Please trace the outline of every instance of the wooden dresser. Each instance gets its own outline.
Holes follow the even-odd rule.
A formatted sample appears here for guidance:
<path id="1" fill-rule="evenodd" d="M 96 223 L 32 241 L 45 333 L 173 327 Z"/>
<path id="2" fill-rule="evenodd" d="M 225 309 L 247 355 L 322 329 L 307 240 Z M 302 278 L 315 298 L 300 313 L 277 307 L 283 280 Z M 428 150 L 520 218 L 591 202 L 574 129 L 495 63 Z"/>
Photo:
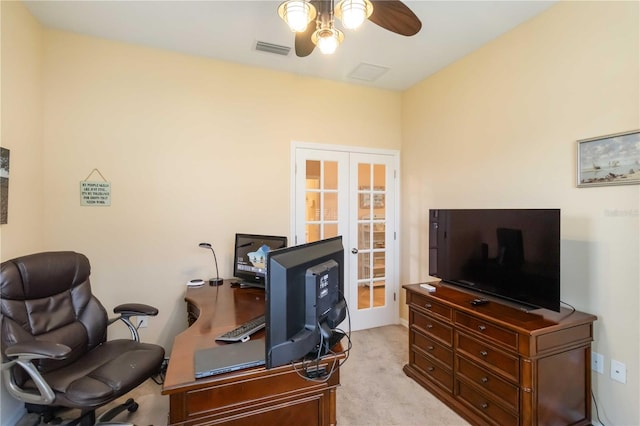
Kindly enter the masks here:
<path id="1" fill-rule="evenodd" d="M 591 382 L 590 359 L 595 316 L 562 308 L 560 313 L 543 309 L 526 312 L 517 308 L 493 301 L 475 307 L 470 303 L 476 296 L 445 285 L 435 284 L 436 291 L 431 293 L 414 284 L 402 286 L 406 289 L 409 309 L 409 362 L 404 368 L 404 372 L 470 422 L 479 425 L 589 425 L 591 416 Z"/>

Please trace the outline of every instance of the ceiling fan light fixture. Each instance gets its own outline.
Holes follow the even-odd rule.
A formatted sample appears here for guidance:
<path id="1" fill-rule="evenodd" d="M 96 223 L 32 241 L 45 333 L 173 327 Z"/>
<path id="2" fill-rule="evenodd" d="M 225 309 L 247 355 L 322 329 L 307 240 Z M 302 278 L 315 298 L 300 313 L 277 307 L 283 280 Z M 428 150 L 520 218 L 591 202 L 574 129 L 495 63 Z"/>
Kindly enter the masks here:
<path id="1" fill-rule="evenodd" d="M 357 29 L 364 21 L 370 17 L 373 11 L 373 4 L 368 0 L 342 0 L 335 9 L 335 14 L 342 22 L 345 28 L 350 29 Z"/>
<path id="2" fill-rule="evenodd" d="M 317 12 L 314 6 L 308 0 L 287 0 L 278 6 L 278 14 L 288 25 L 293 32 L 303 32 L 311 20 L 315 19 Z"/>
<path id="3" fill-rule="evenodd" d="M 337 48 L 339 44 L 343 41 L 344 35 L 341 31 L 335 28 L 325 28 L 323 29 L 319 29 L 313 33 L 312 40 L 318 47 L 323 54 L 333 54 Z"/>

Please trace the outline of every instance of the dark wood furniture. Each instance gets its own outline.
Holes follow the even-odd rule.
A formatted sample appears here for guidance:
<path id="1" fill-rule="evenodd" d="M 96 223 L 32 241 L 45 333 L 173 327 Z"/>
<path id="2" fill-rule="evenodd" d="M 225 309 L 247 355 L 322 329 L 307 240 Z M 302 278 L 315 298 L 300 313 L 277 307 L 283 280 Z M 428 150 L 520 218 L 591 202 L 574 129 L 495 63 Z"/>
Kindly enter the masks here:
<path id="1" fill-rule="evenodd" d="M 265 312 L 265 291 L 257 289 L 231 288 L 227 279 L 221 287 L 204 286 L 197 288 L 188 288 L 186 294 L 189 328 L 175 338 L 162 393 L 170 397 L 169 425 L 202 425 L 207 424 L 262 425 L 279 424 L 336 425 L 336 389 L 339 385 L 339 370 L 336 365 L 344 356 L 325 356 L 320 364 L 328 371 L 335 366 L 336 371 L 327 382 L 305 380 L 289 365 L 268 370 L 263 367 L 255 367 L 244 370 L 196 380 L 194 376 L 194 354 L 196 350 L 222 344 L 214 341 L 215 337 Z M 253 335 L 252 339 L 264 338 L 264 330 Z M 335 347 L 336 352 L 342 352 L 341 347 Z"/>
<path id="2" fill-rule="evenodd" d="M 474 306 L 470 303 L 476 296 L 442 284 L 434 284 L 436 291 L 431 293 L 415 284 L 402 286 L 406 289 L 409 309 L 409 362 L 404 368 L 404 372 L 474 425 L 590 425 L 591 411 L 591 380 L 590 361 L 595 315 L 564 309 L 559 313 L 543 309 L 527 312 L 512 306 L 493 301 L 484 305 Z"/>

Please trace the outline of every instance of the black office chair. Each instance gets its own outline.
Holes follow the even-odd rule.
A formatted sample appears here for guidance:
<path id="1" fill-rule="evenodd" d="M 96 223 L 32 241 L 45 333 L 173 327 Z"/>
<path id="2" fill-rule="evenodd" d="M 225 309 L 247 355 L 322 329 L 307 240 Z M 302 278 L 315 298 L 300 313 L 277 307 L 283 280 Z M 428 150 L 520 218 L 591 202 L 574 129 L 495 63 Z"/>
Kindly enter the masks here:
<path id="1" fill-rule="evenodd" d="M 164 359 L 164 349 L 160 346 L 138 342 L 136 327 L 129 321 L 132 315 L 157 315 L 157 309 L 143 304 L 129 304 L 117 306 L 113 311 L 120 316 L 110 320 L 104 307 L 92 294 L 89 278 L 90 266 L 88 259 L 82 254 L 67 251 L 38 253 L 3 262 L 0 267 L 0 319 L 2 350 L 2 374 L 8 392 L 14 397 L 24 402 L 28 412 L 40 415 L 45 423 L 56 419 L 55 410 L 59 407 L 81 409 L 81 416 L 68 425 L 93 425 L 96 421 L 95 410 L 128 392 L 159 372 Z M 107 341 L 107 326 L 120 319 L 129 326 L 133 340 L 123 339 Z M 136 411 L 137 405 L 131 398 L 123 405 L 103 415 L 99 420 L 108 421 L 125 409 Z"/>

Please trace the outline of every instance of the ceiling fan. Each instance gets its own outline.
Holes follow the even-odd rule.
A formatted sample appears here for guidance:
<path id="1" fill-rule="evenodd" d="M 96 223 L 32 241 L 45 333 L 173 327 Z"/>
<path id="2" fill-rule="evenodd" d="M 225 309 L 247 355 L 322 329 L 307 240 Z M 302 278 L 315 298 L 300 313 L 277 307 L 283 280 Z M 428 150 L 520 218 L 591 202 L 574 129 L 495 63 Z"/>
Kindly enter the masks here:
<path id="1" fill-rule="evenodd" d="M 278 13 L 295 33 L 295 52 L 298 57 L 305 57 L 312 53 L 317 44 L 322 53 L 329 54 L 333 53 L 344 38 L 344 33 L 335 26 L 335 17 L 339 18 L 346 29 L 356 29 L 367 19 L 387 30 L 405 36 L 412 36 L 420 31 L 422 24 L 418 17 L 400 0 L 340 0 L 334 5 L 334 0 L 288 0 L 279 5 Z"/>

